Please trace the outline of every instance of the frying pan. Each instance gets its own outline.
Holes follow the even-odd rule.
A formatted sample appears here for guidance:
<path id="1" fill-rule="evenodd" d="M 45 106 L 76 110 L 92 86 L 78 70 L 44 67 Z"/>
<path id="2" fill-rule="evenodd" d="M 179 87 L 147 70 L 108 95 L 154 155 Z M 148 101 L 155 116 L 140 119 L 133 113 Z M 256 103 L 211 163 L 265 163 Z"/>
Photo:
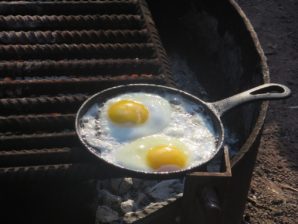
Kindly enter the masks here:
<path id="1" fill-rule="evenodd" d="M 253 101 L 264 100 L 270 100 L 281 99 L 289 97 L 291 93 L 290 89 L 283 85 L 272 83 L 270 84 L 264 84 L 219 101 L 213 102 L 205 102 L 193 95 L 184 91 L 177 89 L 165 86 L 150 84 L 132 84 L 113 87 L 102 91 L 88 98 L 81 106 L 77 113 L 75 122 L 76 132 L 81 142 L 86 149 L 99 159 L 99 162 L 106 163 L 107 167 L 115 168 L 119 170 L 119 172 L 124 173 L 128 176 L 138 177 L 169 178 L 177 177 L 185 175 L 186 173 L 204 166 L 218 154 L 223 146 L 224 140 L 224 128 L 221 119 L 222 115 L 229 110 L 241 104 Z M 118 95 L 133 92 L 138 92 L 156 94 L 161 96 L 171 94 L 176 95 L 201 107 L 201 112 L 211 123 L 211 125 L 217 140 L 216 145 L 216 150 L 210 156 L 210 157 L 200 163 L 181 170 L 162 172 L 155 172 L 132 170 L 111 162 L 102 157 L 99 149 L 89 144 L 82 134 L 81 130 L 84 124 L 83 123 L 82 118 L 88 111 L 91 107 L 97 104 L 99 107 L 105 103 L 108 100 Z"/>

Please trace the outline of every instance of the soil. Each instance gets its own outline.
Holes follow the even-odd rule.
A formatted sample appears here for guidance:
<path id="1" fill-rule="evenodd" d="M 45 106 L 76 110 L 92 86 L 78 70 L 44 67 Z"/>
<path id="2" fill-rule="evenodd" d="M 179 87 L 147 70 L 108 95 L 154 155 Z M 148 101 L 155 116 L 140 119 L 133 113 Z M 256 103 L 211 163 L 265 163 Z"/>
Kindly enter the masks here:
<path id="1" fill-rule="evenodd" d="M 288 223 L 293 224 L 298 222 L 298 112 L 298 96 L 297 92 L 298 86 L 298 0 L 239 0 L 237 1 L 252 23 L 257 33 L 265 53 L 267 57 L 271 75 L 271 82 L 281 83 L 287 85 L 292 91 L 292 97 L 286 100 L 281 101 L 271 102 L 270 105 L 262 136 L 260 148 L 248 198 L 244 219 L 244 223 L 275 223 L 279 224 Z"/>

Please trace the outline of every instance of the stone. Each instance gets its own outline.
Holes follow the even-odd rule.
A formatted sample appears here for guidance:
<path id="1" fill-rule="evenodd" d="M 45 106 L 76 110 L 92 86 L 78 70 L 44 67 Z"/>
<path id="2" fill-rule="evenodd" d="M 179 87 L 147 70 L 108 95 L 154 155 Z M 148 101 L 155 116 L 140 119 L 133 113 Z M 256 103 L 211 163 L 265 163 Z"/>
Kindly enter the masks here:
<path id="1" fill-rule="evenodd" d="M 127 213 L 133 211 L 134 205 L 134 201 L 130 199 L 129 199 L 126 201 L 122 202 L 120 206 L 122 211 L 124 212 L 122 213 Z"/>
<path id="2" fill-rule="evenodd" d="M 138 207 L 142 206 L 147 205 L 151 202 L 147 195 L 141 192 L 139 192 L 136 197 L 135 202 L 136 206 Z"/>
<path id="3" fill-rule="evenodd" d="M 110 223 L 119 220 L 120 218 L 117 212 L 106 206 L 98 206 L 96 213 L 96 223 Z"/>
<path id="4" fill-rule="evenodd" d="M 152 187 L 148 189 L 147 193 L 153 198 L 157 201 L 167 200 L 168 198 L 173 197 L 180 192 L 184 191 L 183 190 L 183 185 L 180 180 L 176 179 L 172 180 L 168 180 L 162 181 Z"/>
<path id="5" fill-rule="evenodd" d="M 133 178 L 133 180 L 132 178 L 133 188 L 137 190 L 143 185 L 144 181 L 144 180 L 136 178 Z"/>
<path id="6" fill-rule="evenodd" d="M 274 199 L 270 202 L 274 205 L 279 205 L 284 203 L 284 200 L 280 199 Z"/>
<path id="7" fill-rule="evenodd" d="M 112 179 L 99 182 L 97 187 L 99 203 L 101 206 L 98 207 L 97 217 L 100 217 L 98 222 L 103 223 L 111 223 L 111 224 L 120 222 L 121 220 L 127 223 L 131 223 L 163 207 L 182 196 L 183 188 L 183 181 L 180 179 L 176 179 L 160 181 L 154 180 L 145 180 L 134 178 L 118 178 L 116 179 Z"/>
<path id="8" fill-rule="evenodd" d="M 103 180 L 97 181 L 97 187 L 96 185 L 97 189 L 97 190 L 106 189 L 108 189 L 110 186 L 110 182 L 111 182 L 108 178 L 107 180 Z"/>
<path id="9" fill-rule="evenodd" d="M 100 189 L 102 190 L 98 190 L 98 197 L 100 204 L 108 206 L 116 209 L 120 207 L 120 204 L 122 200 L 120 196 L 115 195 L 104 189 Z"/>
<path id="10" fill-rule="evenodd" d="M 131 189 L 133 184 L 132 179 L 133 178 L 119 178 L 115 179 L 112 179 L 111 182 L 111 187 L 113 192 L 118 195 L 122 195 L 126 193 Z"/>

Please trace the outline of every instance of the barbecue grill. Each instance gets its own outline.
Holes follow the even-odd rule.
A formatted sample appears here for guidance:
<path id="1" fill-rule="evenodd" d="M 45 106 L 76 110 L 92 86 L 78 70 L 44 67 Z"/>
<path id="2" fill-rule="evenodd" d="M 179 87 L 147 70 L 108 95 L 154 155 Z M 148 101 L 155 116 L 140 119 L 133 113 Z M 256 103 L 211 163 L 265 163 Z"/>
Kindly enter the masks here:
<path id="1" fill-rule="evenodd" d="M 126 176 L 112 169 L 108 171 L 81 147 L 74 130 L 75 113 L 83 102 L 91 95 L 108 87 L 129 83 L 152 83 L 184 88 L 183 79 L 176 80 L 175 73 L 186 72 L 183 67 L 174 68 L 176 54 L 184 58 L 190 70 L 198 74 L 196 78 L 208 91 L 208 96 L 193 93 L 205 99 L 216 100 L 269 81 L 268 70 L 263 53 L 256 36 L 249 22 L 241 10 L 233 0 L 221 1 L 171 1 L 171 9 L 166 2 L 148 1 L 149 7 L 144 0 L 104 0 L 97 1 L 0 1 L 0 8 L 0 133 L 0 181 L 11 190 L 4 189 L 11 195 L 18 195 L 19 187 L 15 187 L 15 182 L 30 189 L 31 183 L 48 183 L 51 187 L 59 182 L 57 189 L 62 192 L 68 192 L 69 187 L 84 180 L 121 176 Z M 181 212 L 184 223 L 193 223 L 199 220 L 203 223 L 239 223 L 242 216 L 254 162 L 257 152 L 261 130 L 268 103 L 260 103 L 252 105 L 247 105 L 235 110 L 224 118 L 224 124 L 239 135 L 239 142 L 234 146 L 237 150 L 230 163 L 229 150 L 225 150 L 222 156 L 222 169 L 214 173 L 203 169 L 186 177 L 184 197 L 168 205 L 138 222 L 145 223 L 173 223 L 173 212 L 179 210 L 182 203 L 186 209 L 191 205 L 198 205 Z M 44 195 L 35 187 L 38 196 Z M 9 201 L 10 196 L 5 196 L 3 201 Z M 55 195 L 53 189 L 49 197 Z"/>

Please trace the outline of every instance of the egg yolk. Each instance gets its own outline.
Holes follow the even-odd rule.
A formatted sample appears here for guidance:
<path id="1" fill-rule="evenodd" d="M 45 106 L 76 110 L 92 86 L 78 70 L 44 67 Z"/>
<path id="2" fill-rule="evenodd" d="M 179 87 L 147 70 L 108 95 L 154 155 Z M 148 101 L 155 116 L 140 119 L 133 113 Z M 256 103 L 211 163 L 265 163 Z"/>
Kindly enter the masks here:
<path id="1" fill-rule="evenodd" d="M 147 108 L 142 104 L 131 100 L 121 100 L 111 105 L 108 110 L 108 115 L 111 120 L 112 121 L 117 124 L 143 124 L 148 118 L 149 112 Z"/>
<path id="2" fill-rule="evenodd" d="M 176 166 L 180 168 L 181 168 L 185 167 L 187 160 L 187 156 L 185 152 L 173 146 L 157 146 L 148 150 L 147 157 L 147 161 L 149 166 L 154 169 L 159 169 L 163 167 L 164 166 Z"/>

